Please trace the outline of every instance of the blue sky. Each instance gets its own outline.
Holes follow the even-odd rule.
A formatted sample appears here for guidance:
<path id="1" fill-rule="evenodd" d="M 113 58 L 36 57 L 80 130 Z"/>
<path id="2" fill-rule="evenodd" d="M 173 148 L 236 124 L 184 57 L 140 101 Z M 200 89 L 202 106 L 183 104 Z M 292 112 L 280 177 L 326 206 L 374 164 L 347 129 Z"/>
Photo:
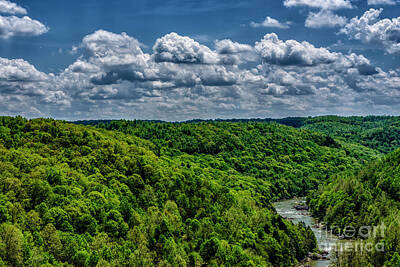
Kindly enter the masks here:
<path id="1" fill-rule="evenodd" d="M 301 116 L 331 114 L 350 115 L 385 114 L 398 115 L 400 108 L 400 4 L 393 0 L 309 0 L 189 1 L 175 0 L 165 1 L 87 0 L 83 1 L 37 0 L 12 1 L 0 0 L 0 58 L 0 114 L 5 115 L 21 115 L 29 117 L 53 117 L 63 119 L 106 119 L 111 118 L 181 120 L 197 118 L 232 118 Z"/>

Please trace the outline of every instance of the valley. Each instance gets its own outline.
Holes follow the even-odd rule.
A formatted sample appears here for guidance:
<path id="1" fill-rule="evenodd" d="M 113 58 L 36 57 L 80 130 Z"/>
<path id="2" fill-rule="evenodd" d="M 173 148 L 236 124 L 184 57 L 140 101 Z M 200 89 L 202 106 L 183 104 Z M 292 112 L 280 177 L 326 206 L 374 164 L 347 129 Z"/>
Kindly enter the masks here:
<path id="1" fill-rule="evenodd" d="M 377 224 L 381 220 L 387 222 L 391 231 L 397 231 L 396 210 L 398 206 L 397 189 L 397 170 L 385 166 L 386 160 L 396 167 L 397 152 L 384 156 L 386 147 L 397 143 L 374 138 L 375 146 L 356 141 L 358 137 L 348 141 L 338 134 L 341 123 L 332 130 L 307 129 L 299 124 L 295 127 L 280 124 L 276 122 L 244 121 L 205 121 L 181 123 L 134 121 L 96 121 L 73 123 L 48 119 L 29 120 L 21 117 L 0 117 L 0 124 L 0 245 L 0 256 L 5 266 L 28 266 L 32 265 L 75 266 L 151 266 L 295 266 L 310 255 L 319 255 L 324 249 L 324 244 L 333 242 L 334 236 L 323 237 L 307 212 L 293 210 L 293 201 L 274 202 L 295 197 L 306 197 L 313 216 L 333 227 L 340 229 L 348 225 Z M 398 243 L 391 234 L 385 242 L 391 242 L 386 255 L 361 255 L 375 266 L 391 266 L 387 263 L 396 261 Z M 379 174 L 364 170 L 371 164 L 378 164 Z M 317 261 L 315 266 L 326 266 L 327 262 Z M 348 260 L 343 253 L 338 263 Z M 369 181 L 365 187 L 361 187 L 361 181 Z M 364 216 L 367 209 L 370 216 Z"/>

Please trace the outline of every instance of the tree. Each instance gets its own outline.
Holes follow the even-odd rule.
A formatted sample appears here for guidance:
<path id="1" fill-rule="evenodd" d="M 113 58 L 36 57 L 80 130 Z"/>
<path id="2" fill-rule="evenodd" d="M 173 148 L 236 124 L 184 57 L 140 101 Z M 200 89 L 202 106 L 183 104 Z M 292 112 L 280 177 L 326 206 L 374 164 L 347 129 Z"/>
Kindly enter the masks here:
<path id="1" fill-rule="evenodd" d="M 50 223 L 45 226 L 41 232 L 41 235 L 44 241 L 47 252 L 48 251 L 56 257 L 56 258 L 59 257 L 60 253 L 61 252 L 63 247 L 59 236 L 57 230 L 54 226 L 54 225 Z"/>
<path id="2" fill-rule="evenodd" d="M 2 224 L 0 227 L 0 236 L 1 240 L 0 244 L 4 244 L 3 250 L 1 251 L 3 259 L 7 260 L 12 266 L 22 266 L 24 258 L 23 257 L 23 248 L 24 238 L 22 233 L 20 229 L 13 225 L 7 224 Z"/>

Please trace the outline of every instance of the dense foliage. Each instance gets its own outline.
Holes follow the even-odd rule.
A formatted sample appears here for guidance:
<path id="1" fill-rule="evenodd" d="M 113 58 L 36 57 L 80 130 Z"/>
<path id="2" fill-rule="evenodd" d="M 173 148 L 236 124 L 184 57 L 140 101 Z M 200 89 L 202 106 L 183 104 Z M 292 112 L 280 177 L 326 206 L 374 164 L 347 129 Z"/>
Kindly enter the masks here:
<path id="1" fill-rule="evenodd" d="M 369 253 L 365 251 L 355 253 L 348 255 L 340 255 L 342 262 L 340 266 L 400 266 L 400 190 L 400 148 L 382 159 L 372 163 L 357 173 L 356 174 L 340 175 L 333 179 L 330 183 L 309 195 L 309 202 L 314 214 L 324 221 L 332 228 L 343 229 L 347 226 L 352 226 L 358 229 L 364 226 L 385 226 L 384 234 L 379 236 L 358 236 L 367 238 L 364 243 L 370 243 L 375 245 L 380 242 L 384 243 L 384 253 L 380 253 L 374 249 Z"/>
<path id="2" fill-rule="evenodd" d="M 309 228 L 286 221 L 276 213 L 262 192 L 270 186 L 250 176 L 246 176 L 224 164 L 220 158 L 206 157 L 202 158 L 180 153 L 175 156 L 159 153 L 160 147 L 137 137 L 90 127 L 43 119 L 31 120 L 20 118 L 0 117 L 0 265 L 17 266 L 65 265 L 86 266 L 198 266 L 205 264 L 212 266 L 290 266 L 304 258 L 307 253 L 316 249 L 315 237 Z M 354 163 L 351 158 L 341 155 L 343 163 Z M 225 143 L 227 147 L 240 144 Z"/>
<path id="3" fill-rule="evenodd" d="M 356 117 L 348 117 L 326 116 L 324 117 L 304 118 L 301 127 L 307 129 L 324 133 L 336 139 L 344 140 L 348 142 L 356 143 L 371 148 L 380 152 L 387 153 L 395 150 L 395 149 L 400 147 L 400 117 L 378 116 Z"/>
<path id="4" fill-rule="evenodd" d="M 55 265 L 98 266 L 292 266 L 316 248 L 316 241 L 311 229 L 285 220 L 276 213 L 270 202 L 278 199 L 305 195 L 324 181 L 333 179 L 337 173 L 354 171 L 380 154 L 376 151 L 359 144 L 334 139 L 325 134 L 268 122 L 203 122 L 175 123 L 127 121 L 84 122 L 97 127 L 78 125 L 47 119 L 27 120 L 23 118 L 0 117 L 0 265 L 17 266 Z M 298 117 L 281 121 L 297 127 L 304 124 Z"/>
<path id="5" fill-rule="evenodd" d="M 274 123 L 245 122 L 241 123 L 220 122 L 178 123 L 167 123 L 135 121 L 113 121 L 105 123 L 94 122 L 98 127 L 120 131 L 149 140 L 156 145 L 158 154 L 173 157 L 184 155 L 190 155 L 193 160 L 200 161 L 205 165 L 222 170 L 233 169 L 241 174 L 255 178 L 254 182 L 258 184 L 256 190 L 269 200 L 273 200 L 305 195 L 309 189 L 316 188 L 320 182 L 334 174 L 345 170 L 358 168 L 376 156 L 375 151 L 362 146 L 338 142 L 326 135 L 306 130 L 299 130 Z"/>
<path id="6" fill-rule="evenodd" d="M 199 120 L 194 120 L 186 122 L 183 124 L 198 123 L 229 122 L 230 123 L 260 123 L 264 124 L 273 122 L 301 129 L 306 129 L 315 132 L 319 132 L 329 136 L 334 139 L 367 147 L 382 153 L 386 153 L 391 152 L 400 147 L 400 117 L 390 116 L 370 116 L 362 117 L 354 116 L 350 117 L 328 116 L 322 116 L 318 117 L 291 117 L 279 119 L 273 119 L 269 118 L 261 119 L 238 119 L 205 121 Z M 79 121 L 80 124 L 108 124 L 113 121 Z M 158 123 L 163 123 L 160 121 L 152 121 Z"/>

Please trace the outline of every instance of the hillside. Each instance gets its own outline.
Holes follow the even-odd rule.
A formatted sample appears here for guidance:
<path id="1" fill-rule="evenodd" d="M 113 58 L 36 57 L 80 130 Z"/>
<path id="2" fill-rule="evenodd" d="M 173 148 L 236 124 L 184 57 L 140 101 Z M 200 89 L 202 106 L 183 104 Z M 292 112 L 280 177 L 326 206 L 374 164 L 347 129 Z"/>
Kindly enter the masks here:
<path id="1" fill-rule="evenodd" d="M 360 144 L 383 153 L 391 152 L 400 147 L 400 117 L 384 116 L 350 117 L 326 116 L 321 117 L 309 118 L 303 120 L 301 128 L 324 133 L 334 138 L 354 143 Z"/>
<path id="2" fill-rule="evenodd" d="M 385 157 L 370 164 L 355 174 L 339 175 L 326 185 L 313 193 L 309 195 L 309 203 L 315 215 L 328 224 L 330 228 L 342 229 L 347 226 L 351 226 L 359 229 L 365 226 L 376 226 L 384 224 L 385 228 L 384 235 L 376 238 L 370 238 L 364 241 L 375 245 L 382 242 L 386 245 L 384 253 L 378 253 L 374 250 L 373 253 L 361 252 L 349 255 L 342 255 L 342 260 L 349 266 L 400 266 L 400 242 L 398 238 L 400 235 L 400 149 L 399 149 Z"/>
<path id="3" fill-rule="evenodd" d="M 156 156 L 157 146 L 137 137 L 85 126 L 80 126 L 52 120 L 0 117 L 0 265 L 15 266 L 63 265 L 86 266 L 200 266 L 204 264 L 212 266 L 290 266 L 303 259 L 308 252 L 316 249 L 315 238 L 310 230 L 282 219 L 258 190 L 264 183 L 257 183 L 253 177 L 247 177 L 231 169 L 211 167 L 220 163 L 217 159 L 205 166 L 201 160 L 197 162 L 189 157 Z"/>
<path id="4" fill-rule="evenodd" d="M 336 173 L 358 168 L 378 156 L 377 152 L 359 145 L 339 142 L 323 134 L 306 130 L 300 130 L 275 123 L 243 122 L 210 122 L 188 123 L 167 123 L 135 121 L 113 121 L 105 123 L 94 123 L 97 127 L 119 131 L 148 140 L 155 144 L 159 155 L 164 155 L 170 157 L 187 157 L 206 166 L 223 170 L 232 169 L 243 175 L 254 177 L 258 192 L 269 200 L 274 200 L 296 196 L 304 196 L 308 190 L 317 188 L 320 183 Z"/>
<path id="5" fill-rule="evenodd" d="M 264 119 L 247 119 L 211 120 L 207 121 L 201 120 L 195 120 L 184 122 L 182 124 L 213 123 L 227 122 L 232 123 L 276 123 L 300 129 L 304 129 L 325 134 L 336 140 L 340 140 L 347 143 L 351 143 L 364 146 L 374 150 L 380 153 L 389 153 L 400 147 L 400 117 L 392 116 L 370 116 L 362 117 L 354 116 L 350 117 L 330 116 L 320 116 L 318 117 L 291 117 L 279 119 L 266 118 Z M 87 125 L 107 124 L 113 121 L 109 120 L 103 121 L 79 121 L 75 123 Z M 148 121 L 148 123 L 166 123 L 161 121 Z"/>
<path id="6" fill-rule="evenodd" d="M 97 124 L 97 128 L 47 119 L 27 120 L 23 118 L 0 117 L 0 256 L 4 264 L 10 266 L 54 265 L 95 266 L 153 265 L 160 266 L 200 266 L 204 264 L 215 266 L 292 266 L 317 248 L 315 238 L 311 230 L 301 225 L 295 225 L 279 216 L 271 205 L 272 200 L 305 194 L 338 173 L 358 169 L 364 164 L 377 157 L 376 151 L 357 145 L 335 140 L 323 134 L 272 123 L 240 122 L 207 122 L 178 124 L 154 122 L 116 121 Z"/>

